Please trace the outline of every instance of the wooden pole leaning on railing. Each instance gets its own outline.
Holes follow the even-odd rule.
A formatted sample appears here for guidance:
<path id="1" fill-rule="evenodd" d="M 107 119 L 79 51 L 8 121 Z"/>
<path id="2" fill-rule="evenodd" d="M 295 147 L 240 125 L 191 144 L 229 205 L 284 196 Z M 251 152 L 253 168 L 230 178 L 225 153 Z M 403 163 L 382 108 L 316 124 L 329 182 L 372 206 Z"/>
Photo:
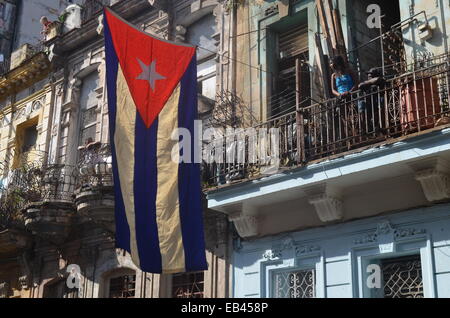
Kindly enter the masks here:
<path id="1" fill-rule="evenodd" d="M 296 70 L 295 75 L 296 73 L 296 113 L 297 147 L 297 159 L 298 165 L 306 161 L 305 154 L 304 129 L 304 122 L 303 111 L 300 107 L 301 91 L 302 84 L 301 81 L 302 78 L 301 73 L 301 62 L 299 58 L 296 58 L 295 66 Z"/>
<path id="2" fill-rule="evenodd" d="M 328 24 L 325 11 L 324 5 L 322 1 L 323 0 L 316 0 L 316 4 L 318 12 L 319 19 L 321 26 L 322 32 L 326 40 L 327 46 L 328 51 L 330 56 L 334 56 L 334 51 L 330 33 Z"/>

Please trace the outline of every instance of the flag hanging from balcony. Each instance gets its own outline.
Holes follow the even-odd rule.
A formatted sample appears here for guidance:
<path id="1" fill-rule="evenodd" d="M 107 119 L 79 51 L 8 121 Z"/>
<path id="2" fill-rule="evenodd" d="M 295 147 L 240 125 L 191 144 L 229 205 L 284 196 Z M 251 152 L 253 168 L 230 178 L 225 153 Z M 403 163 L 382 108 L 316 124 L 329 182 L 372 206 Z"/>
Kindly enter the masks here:
<path id="1" fill-rule="evenodd" d="M 194 140 L 194 121 L 197 115 L 196 47 L 164 41 L 151 36 L 130 25 L 110 10 L 105 8 L 104 24 L 110 135 L 113 154 L 113 166 L 115 197 L 116 246 L 129 252 L 135 264 L 145 272 L 158 273 L 170 273 L 207 270 L 204 239 L 201 200 L 200 169 L 197 163 L 179 163 L 181 149 L 179 141 L 171 138 L 173 131 L 178 128 L 188 129 L 191 133 L 191 151 L 192 159 L 197 144 Z M 174 148 L 175 158 L 171 157 Z"/>

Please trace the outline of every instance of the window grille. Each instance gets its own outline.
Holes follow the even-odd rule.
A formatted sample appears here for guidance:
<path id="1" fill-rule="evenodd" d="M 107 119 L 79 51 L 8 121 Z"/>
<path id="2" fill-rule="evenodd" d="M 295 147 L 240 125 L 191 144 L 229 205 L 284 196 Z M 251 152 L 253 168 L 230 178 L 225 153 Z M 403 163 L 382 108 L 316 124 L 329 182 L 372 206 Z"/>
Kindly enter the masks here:
<path id="1" fill-rule="evenodd" d="M 204 298 L 204 272 L 197 272 L 195 273 L 186 273 L 173 275 L 172 280 L 172 298 Z"/>
<path id="2" fill-rule="evenodd" d="M 135 296 L 136 279 L 136 275 L 125 275 L 119 277 L 111 278 L 110 281 L 109 294 L 109 298 L 134 298 Z"/>
<path id="3" fill-rule="evenodd" d="M 384 298 L 424 298 L 423 287 L 422 271 L 421 266 L 420 255 L 406 257 L 382 260 L 381 264 L 383 280 Z"/>
<path id="4" fill-rule="evenodd" d="M 298 270 L 286 272 L 276 273 L 274 276 L 274 292 L 273 294 L 274 298 L 315 298 L 315 269 L 308 269 L 306 270 Z"/>

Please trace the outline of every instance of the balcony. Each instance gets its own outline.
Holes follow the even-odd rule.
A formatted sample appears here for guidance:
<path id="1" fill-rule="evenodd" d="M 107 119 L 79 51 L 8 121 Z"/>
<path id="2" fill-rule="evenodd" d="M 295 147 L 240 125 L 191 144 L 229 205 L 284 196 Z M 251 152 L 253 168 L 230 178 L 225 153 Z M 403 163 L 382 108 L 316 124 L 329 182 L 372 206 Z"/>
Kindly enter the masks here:
<path id="1" fill-rule="evenodd" d="M 6 59 L 2 62 L 0 62 L 0 100 L 13 93 L 20 91 L 45 78 L 51 70 L 51 65 L 46 52 L 46 48 L 42 45 L 32 46 L 27 43 L 13 53 L 10 59 Z"/>
<path id="2" fill-rule="evenodd" d="M 39 173 L 35 175 L 36 180 L 34 182 L 37 186 L 36 196 L 29 202 L 23 210 L 25 221 L 25 226 L 34 233 L 56 243 L 60 243 L 68 236 L 70 227 L 71 219 L 75 212 L 75 208 L 73 204 L 73 195 L 75 188 L 77 177 L 77 171 L 75 167 L 59 164 L 43 165 Z"/>
<path id="3" fill-rule="evenodd" d="M 261 139 L 256 136 L 234 134 L 215 140 L 204 149 L 204 153 L 210 160 L 203 170 L 204 188 L 210 190 L 259 178 L 272 173 L 266 169 L 276 167 L 276 172 L 281 172 L 340 157 L 384 144 L 391 144 L 408 138 L 448 127 L 450 123 L 450 111 L 448 98 L 450 75 L 449 55 L 443 55 L 413 65 L 413 70 L 381 81 L 378 85 L 373 85 L 358 91 L 343 99 L 332 99 L 304 107 L 298 106 L 297 110 L 285 114 L 254 127 Z M 253 156 L 248 154 L 250 149 L 261 149 L 262 145 L 265 149 Z"/>
<path id="4" fill-rule="evenodd" d="M 79 148 L 80 159 L 78 165 L 78 169 L 79 177 L 77 183 L 75 194 L 75 203 L 79 214 L 99 225 L 113 234 L 115 228 L 114 221 L 114 199 L 113 186 L 112 163 L 111 150 L 109 144 L 102 144 L 97 142 L 86 145 Z"/>

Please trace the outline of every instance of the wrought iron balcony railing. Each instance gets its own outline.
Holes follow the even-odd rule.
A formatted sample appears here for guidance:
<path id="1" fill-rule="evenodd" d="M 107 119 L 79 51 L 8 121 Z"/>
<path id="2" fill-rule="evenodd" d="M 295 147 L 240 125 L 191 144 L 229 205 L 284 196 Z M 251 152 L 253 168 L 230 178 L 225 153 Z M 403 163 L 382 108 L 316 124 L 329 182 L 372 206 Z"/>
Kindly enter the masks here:
<path id="1" fill-rule="evenodd" d="M 19 168 L 2 170 L 2 175 L 0 193 L 0 211 L 3 208 L 11 210 L 21 210 L 31 203 L 46 202 L 69 202 L 73 201 L 73 195 L 78 178 L 78 171 L 77 167 L 60 164 L 47 165 L 43 163 L 42 158 L 36 158 L 36 160 L 27 163 L 20 159 L 21 164 Z"/>
<path id="2" fill-rule="evenodd" d="M 105 187 L 113 185 L 112 166 L 112 158 L 110 146 L 109 144 L 94 143 L 81 147 L 80 148 L 78 167 L 78 173 L 79 175 L 77 184 L 77 188 L 80 189 L 87 187 L 92 188 L 101 186 Z"/>
<path id="3" fill-rule="evenodd" d="M 298 108 L 294 111 L 261 124 L 255 127 L 254 134 L 233 134 L 219 138 L 203 147 L 208 164 L 203 165 L 203 180 L 206 188 L 218 186 L 229 183 L 240 182 L 260 176 L 269 168 L 283 169 L 301 166 L 320 159 L 336 156 L 381 142 L 398 139 L 413 134 L 427 131 L 437 126 L 450 123 L 450 110 L 448 97 L 450 77 L 450 60 L 448 55 L 443 55 L 413 66 L 420 68 L 368 86 L 363 90 L 356 91 L 344 98 L 328 100 L 305 107 L 300 106 L 300 98 L 297 98 Z M 259 150 L 254 156 L 254 148 Z"/>

